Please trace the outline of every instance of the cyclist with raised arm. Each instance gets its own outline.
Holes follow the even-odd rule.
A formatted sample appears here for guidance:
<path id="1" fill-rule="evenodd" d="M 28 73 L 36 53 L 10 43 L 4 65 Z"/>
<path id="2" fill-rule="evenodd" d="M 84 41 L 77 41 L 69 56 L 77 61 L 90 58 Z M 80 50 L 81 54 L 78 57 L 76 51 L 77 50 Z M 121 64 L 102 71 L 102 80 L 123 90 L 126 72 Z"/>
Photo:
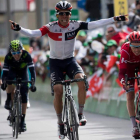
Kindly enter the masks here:
<path id="1" fill-rule="evenodd" d="M 140 70 L 140 33 L 135 31 L 131 33 L 130 33 L 129 37 L 129 41 L 122 45 L 121 50 L 120 68 L 119 74 L 119 78 L 123 86 L 126 91 L 127 95 L 127 108 L 130 118 L 130 119 L 132 122 L 133 127 L 132 134 L 133 137 L 140 136 L 140 133 L 138 128 L 137 125 L 135 118 L 135 108 L 134 101 L 135 97 L 134 90 L 134 82 L 136 81 L 132 80 L 128 81 L 129 84 L 131 84 L 127 86 L 125 83 L 125 74 L 127 74 L 129 78 L 130 77 L 135 77 L 135 68 L 139 68 L 139 72 Z"/>
<path id="2" fill-rule="evenodd" d="M 98 28 L 98 27 L 112 23 L 115 21 L 125 21 L 127 20 L 126 16 L 113 17 L 108 19 L 103 19 L 98 21 L 88 22 L 88 23 L 80 21 L 70 21 L 72 6 L 69 2 L 65 1 L 61 1 L 56 4 L 55 10 L 56 8 L 56 16 L 58 19 L 58 21 L 51 22 L 36 30 L 32 30 L 26 29 L 22 27 L 18 24 L 10 20 L 11 24 L 11 28 L 16 31 L 21 31 L 19 32 L 29 37 L 40 37 L 46 34 L 48 34 L 50 46 L 50 63 L 49 61 L 50 66 L 51 82 L 63 80 L 63 72 L 67 72 L 65 73 L 71 78 L 82 78 L 84 74 L 83 70 L 82 69 L 77 63 L 74 57 L 74 52 L 75 38 L 79 30 L 88 30 Z M 59 136 L 60 140 L 65 138 L 64 133 L 64 125 L 62 121 L 62 107 L 63 109 L 62 102 L 63 89 L 62 85 L 56 85 L 53 87 L 54 91 L 54 106 L 58 119 L 58 126 Z M 83 110 L 85 102 L 86 96 L 86 94 L 84 82 L 78 82 L 78 91 L 79 113 L 79 121 L 83 124 L 85 125 L 87 120 L 83 114 Z"/>
<path id="3" fill-rule="evenodd" d="M 3 69 L 2 80 L 3 83 L 5 79 L 10 80 L 14 80 L 16 77 L 17 76 L 21 78 L 21 80 L 28 80 L 27 67 L 28 67 L 31 74 L 31 79 L 32 77 L 35 81 L 36 76 L 33 62 L 31 56 L 27 51 L 23 50 L 23 48 L 22 43 L 18 40 L 15 40 L 11 41 L 9 50 L 10 50 L 6 56 L 5 57 Z M 26 114 L 27 102 L 28 84 L 26 83 L 22 84 L 21 85 L 20 91 L 22 98 L 22 109 L 21 126 L 21 132 L 27 131 L 26 130 L 25 116 Z M 11 109 L 10 102 L 11 102 L 11 98 L 12 97 L 13 100 L 13 95 L 10 94 L 13 93 L 13 86 L 11 82 L 8 82 L 6 87 L 4 83 L 1 86 L 2 89 L 7 91 L 7 98 L 5 104 L 5 108 L 9 110 Z M 36 91 L 36 87 L 32 87 L 31 85 L 31 91 L 34 92 Z"/>

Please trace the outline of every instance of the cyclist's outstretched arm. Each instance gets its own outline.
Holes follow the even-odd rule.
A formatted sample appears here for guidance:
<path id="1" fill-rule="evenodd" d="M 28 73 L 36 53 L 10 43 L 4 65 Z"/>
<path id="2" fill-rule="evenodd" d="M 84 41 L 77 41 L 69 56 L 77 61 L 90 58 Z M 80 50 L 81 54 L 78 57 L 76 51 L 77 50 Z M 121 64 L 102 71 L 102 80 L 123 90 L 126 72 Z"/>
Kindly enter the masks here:
<path id="1" fill-rule="evenodd" d="M 41 31 L 38 29 L 34 30 L 26 29 L 22 27 L 18 24 L 13 21 L 9 20 L 9 21 L 11 24 L 11 29 L 17 31 L 19 31 L 23 34 L 29 37 L 41 37 L 42 35 Z"/>
<path id="2" fill-rule="evenodd" d="M 124 16 L 113 17 L 111 18 L 98 20 L 96 21 L 88 22 L 88 29 L 92 29 L 100 27 L 106 25 L 113 23 L 116 21 L 127 21 L 129 20 L 125 17 L 128 15 L 124 15 Z"/>

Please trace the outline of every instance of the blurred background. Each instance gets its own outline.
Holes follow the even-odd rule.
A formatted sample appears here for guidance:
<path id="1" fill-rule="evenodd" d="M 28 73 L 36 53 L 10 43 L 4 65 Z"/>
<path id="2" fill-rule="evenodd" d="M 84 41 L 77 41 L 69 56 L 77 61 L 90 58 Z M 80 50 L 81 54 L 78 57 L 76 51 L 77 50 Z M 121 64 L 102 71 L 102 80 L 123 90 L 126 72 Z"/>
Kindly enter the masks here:
<path id="1" fill-rule="evenodd" d="M 75 56 L 77 61 L 82 67 L 84 71 L 88 78 L 89 85 L 89 89 L 87 93 L 87 101 L 85 106 L 85 110 L 98 113 L 124 118 L 128 118 L 126 107 L 126 97 L 118 78 L 120 53 L 120 49 L 123 43 L 127 42 L 127 40 L 129 33 L 135 30 L 138 31 L 140 22 L 140 4 L 139 0 L 66 0 L 71 3 L 73 7 L 71 20 L 79 20 L 88 22 L 120 15 L 128 14 L 129 22 L 120 22 L 102 27 L 94 30 L 86 31 L 79 31 L 76 39 L 75 48 Z M 50 48 L 47 35 L 40 38 L 29 38 L 17 32 L 12 31 L 10 28 L 9 18 L 10 19 L 20 24 L 22 27 L 30 29 L 37 29 L 50 22 L 57 20 L 54 9 L 56 4 L 60 0 L 0 0 L 0 57 L 1 67 L 3 66 L 3 62 L 9 46 L 10 41 L 14 39 L 20 39 L 25 49 L 30 52 L 34 62 L 37 76 L 36 84 L 38 89 L 37 94 L 30 94 L 31 98 L 39 100 L 43 100 L 52 103 L 54 98 L 51 95 L 50 83 L 49 62 L 49 58 Z M 77 88 L 75 84 L 72 87 L 75 97 L 77 94 Z M 89 107 L 93 104 L 94 108 Z M 117 109 L 119 113 L 116 111 Z"/>

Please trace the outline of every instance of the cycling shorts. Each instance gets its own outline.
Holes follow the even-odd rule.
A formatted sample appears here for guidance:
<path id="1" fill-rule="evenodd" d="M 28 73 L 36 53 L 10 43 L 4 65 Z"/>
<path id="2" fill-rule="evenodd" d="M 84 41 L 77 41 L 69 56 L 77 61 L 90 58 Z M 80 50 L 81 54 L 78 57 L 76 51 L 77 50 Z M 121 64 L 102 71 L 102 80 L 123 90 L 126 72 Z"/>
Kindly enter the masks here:
<path id="1" fill-rule="evenodd" d="M 51 59 L 51 57 L 49 61 L 50 69 L 51 82 L 64 80 L 64 72 L 66 72 L 66 73 L 70 79 L 74 79 L 74 78 L 77 73 L 81 73 L 85 74 L 84 73 L 82 69 L 78 63 L 76 61 L 74 57 L 70 57 L 72 58 L 68 58 L 63 60 L 55 59 Z"/>
<path id="2" fill-rule="evenodd" d="M 8 75 L 7 79 L 10 80 L 15 80 L 17 75 L 19 75 L 17 76 L 21 78 L 21 80 L 25 81 L 23 80 L 28 80 L 28 78 L 27 69 L 23 69 L 23 70 L 16 71 L 12 69 L 9 69 Z M 28 87 L 28 83 L 24 83 L 22 84 L 21 85 L 20 91 L 22 98 L 22 103 L 27 103 L 27 99 Z M 13 83 L 9 82 L 7 83 L 10 85 Z"/>

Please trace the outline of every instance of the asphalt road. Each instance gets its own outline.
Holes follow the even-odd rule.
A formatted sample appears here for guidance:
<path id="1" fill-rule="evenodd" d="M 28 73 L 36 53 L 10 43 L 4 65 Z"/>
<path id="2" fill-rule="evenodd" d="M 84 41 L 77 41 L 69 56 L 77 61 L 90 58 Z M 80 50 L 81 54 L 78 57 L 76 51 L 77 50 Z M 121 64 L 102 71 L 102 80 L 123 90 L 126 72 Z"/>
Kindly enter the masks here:
<path id="1" fill-rule="evenodd" d="M 79 136 L 80 140 L 134 140 L 131 136 L 131 122 L 128 120 L 121 119 L 95 114 L 85 112 L 85 115 L 88 121 L 86 126 L 83 126 L 79 127 Z M 27 131 L 21 134 L 18 139 L 23 140 L 57 140 L 59 139 L 57 135 L 57 121 L 54 109 L 52 105 L 39 101 L 34 101 L 30 100 L 31 106 L 27 111 L 26 120 L 27 127 Z M 12 134 L 12 129 L 9 125 L 8 127 L 8 122 L 6 119 L 8 115 L 8 111 L 3 108 L 4 104 L 5 98 L 4 94 L 2 94 L 2 104 L 0 107 L 0 140 L 11 140 L 13 139 Z"/>

